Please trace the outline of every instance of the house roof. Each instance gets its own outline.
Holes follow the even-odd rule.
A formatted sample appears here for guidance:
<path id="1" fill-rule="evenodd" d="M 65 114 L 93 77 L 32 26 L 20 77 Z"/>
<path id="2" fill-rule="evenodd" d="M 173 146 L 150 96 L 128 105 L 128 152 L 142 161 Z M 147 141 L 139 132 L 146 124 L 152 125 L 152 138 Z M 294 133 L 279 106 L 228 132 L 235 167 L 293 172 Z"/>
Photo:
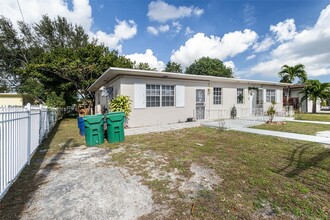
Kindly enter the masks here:
<path id="1" fill-rule="evenodd" d="M 194 80 L 198 81 L 219 82 L 231 82 L 235 83 L 254 84 L 271 85 L 284 87 L 292 84 L 285 83 L 281 83 L 268 81 L 252 80 L 233 78 L 218 77 L 214 76 L 196 75 L 187 74 L 179 73 L 164 72 L 156 71 L 150 71 L 134 69 L 129 69 L 111 67 L 103 73 L 87 90 L 94 92 L 118 76 L 136 76 L 143 77 L 164 78 L 171 79 Z"/>
<path id="2" fill-rule="evenodd" d="M 23 95 L 22 94 L 14 93 L 0 93 L 0 97 L 22 97 Z"/>

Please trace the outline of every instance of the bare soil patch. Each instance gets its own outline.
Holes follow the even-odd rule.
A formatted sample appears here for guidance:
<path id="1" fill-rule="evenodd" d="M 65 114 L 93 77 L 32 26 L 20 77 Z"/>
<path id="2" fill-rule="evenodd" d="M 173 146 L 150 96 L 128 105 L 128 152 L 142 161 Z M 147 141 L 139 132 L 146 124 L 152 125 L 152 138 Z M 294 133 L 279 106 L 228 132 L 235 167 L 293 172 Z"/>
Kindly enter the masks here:
<path id="1" fill-rule="evenodd" d="M 145 186 L 141 184 L 141 177 L 130 175 L 124 168 L 117 168 L 109 165 L 110 158 L 107 150 L 98 148 L 87 148 L 83 146 L 68 150 L 59 156 L 51 158 L 44 161 L 37 175 L 47 175 L 40 187 L 34 194 L 31 199 L 26 205 L 23 211 L 21 219 L 124 219 L 135 219 L 151 212 L 153 207 L 152 194 L 150 190 Z M 58 167 L 56 169 L 49 170 L 50 165 Z"/>

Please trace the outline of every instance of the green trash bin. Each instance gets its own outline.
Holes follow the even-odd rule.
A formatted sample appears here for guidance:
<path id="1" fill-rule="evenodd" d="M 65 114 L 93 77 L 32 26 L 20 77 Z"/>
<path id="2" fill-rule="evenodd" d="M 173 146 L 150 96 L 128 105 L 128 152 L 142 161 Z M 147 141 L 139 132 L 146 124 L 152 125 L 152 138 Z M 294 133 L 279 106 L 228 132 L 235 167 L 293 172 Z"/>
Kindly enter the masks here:
<path id="1" fill-rule="evenodd" d="M 108 143 L 113 143 L 120 142 L 124 141 L 125 137 L 124 132 L 124 127 L 125 113 L 123 112 L 111 112 L 106 115 L 107 127 L 107 137 Z"/>
<path id="2" fill-rule="evenodd" d="M 85 134 L 86 145 L 89 146 L 93 146 L 101 144 L 105 143 L 104 142 L 104 116 L 101 114 L 96 115 L 84 116 Z"/>

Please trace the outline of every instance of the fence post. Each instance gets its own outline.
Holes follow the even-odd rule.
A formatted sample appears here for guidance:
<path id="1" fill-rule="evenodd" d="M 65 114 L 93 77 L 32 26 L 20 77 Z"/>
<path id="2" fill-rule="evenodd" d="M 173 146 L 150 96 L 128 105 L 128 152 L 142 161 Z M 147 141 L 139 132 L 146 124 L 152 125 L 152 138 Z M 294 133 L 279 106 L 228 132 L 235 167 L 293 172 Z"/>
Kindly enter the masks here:
<path id="1" fill-rule="evenodd" d="M 39 144 L 41 143 L 43 138 L 42 135 L 42 127 L 43 123 L 42 118 L 42 109 L 43 107 L 41 103 L 39 106 L 40 115 L 39 113 Z"/>
<path id="2" fill-rule="evenodd" d="M 30 165 L 30 161 L 31 147 L 31 105 L 29 102 L 26 106 L 27 111 L 28 115 L 28 129 L 27 129 L 28 131 L 27 138 L 28 136 L 27 141 L 28 139 L 27 148 L 27 157 L 28 165 Z"/>

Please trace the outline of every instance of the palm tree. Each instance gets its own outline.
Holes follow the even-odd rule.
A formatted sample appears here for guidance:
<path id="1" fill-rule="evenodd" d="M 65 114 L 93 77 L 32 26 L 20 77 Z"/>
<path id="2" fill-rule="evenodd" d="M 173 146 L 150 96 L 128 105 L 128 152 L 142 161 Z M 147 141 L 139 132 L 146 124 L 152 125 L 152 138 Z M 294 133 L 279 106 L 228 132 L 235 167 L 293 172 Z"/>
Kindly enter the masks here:
<path id="1" fill-rule="evenodd" d="M 302 64 L 297 64 L 294 66 L 283 65 L 281 68 L 281 70 L 278 74 L 281 78 L 280 82 L 284 83 L 288 83 L 292 84 L 295 80 L 297 78 L 299 79 L 299 83 L 303 84 L 307 79 L 307 74 L 305 70 L 304 69 L 304 65 Z M 286 101 L 287 105 L 289 105 L 290 87 L 289 85 L 287 88 L 287 92 Z"/>
<path id="2" fill-rule="evenodd" d="M 307 80 L 307 74 L 305 70 L 303 69 L 305 68 L 303 64 L 298 64 L 294 66 L 283 65 L 281 68 L 281 70 L 278 74 L 281 78 L 280 82 L 285 83 L 290 83 L 292 84 L 296 78 L 298 78 L 300 83 L 302 84 L 303 83 Z"/>
<path id="3" fill-rule="evenodd" d="M 313 104 L 312 113 L 316 113 L 316 104 L 318 99 L 324 100 L 328 98 L 330 98 L 330 83 L 322 83 L 318 80 L 307 80 L 305 84 L 305 86 L 302 92 L 304 95 L 301 100 L 302 103 L 305 100 L 309 99 L 313 101 Z"/>

